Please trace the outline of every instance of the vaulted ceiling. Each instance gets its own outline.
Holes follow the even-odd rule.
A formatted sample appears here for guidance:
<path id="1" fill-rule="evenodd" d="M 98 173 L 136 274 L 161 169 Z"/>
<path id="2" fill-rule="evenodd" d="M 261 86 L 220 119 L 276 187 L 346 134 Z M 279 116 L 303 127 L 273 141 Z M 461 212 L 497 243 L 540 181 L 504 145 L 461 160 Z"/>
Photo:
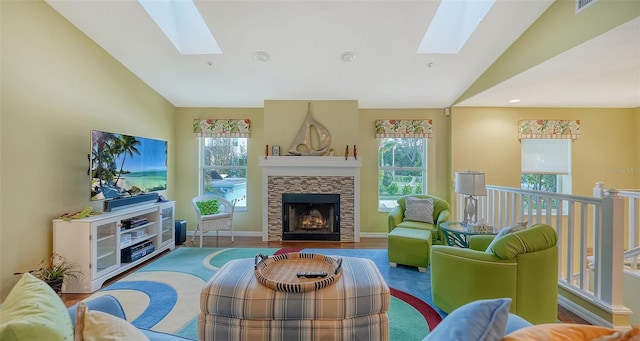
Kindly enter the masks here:
<path id="1" fill-rule="evenodd" d="M 263 107 L 263 100 L 357 100 L 360 108 L 443 108 L 451 106 L 552 4 L 553 0 L 497 0 L 465 45 L 455 54 L 425 54 L 416 52 L 441 2 L 431 0 L 419 1 L 235 1 L 195 0 L 196 6 L 222 50 L 222 54 L 182 55 L 153 21 L 137 0 L 112 1 L 96 0 L 71 1 L 49 0 L 49 4 L 127 68 L 177 107 Z M 640 107 L 640 17 L 518 74 L 457 104 L 467 106 L 578 107 Z M 268 52 L 269 58 L 266 62 L 254 58 L 258 51 Z M 352 52 L 354 59 L 346 62 L 342 56 L 346 52 Z M 507 103 L 512 98 L 522 99 L 520 103 Z"/>

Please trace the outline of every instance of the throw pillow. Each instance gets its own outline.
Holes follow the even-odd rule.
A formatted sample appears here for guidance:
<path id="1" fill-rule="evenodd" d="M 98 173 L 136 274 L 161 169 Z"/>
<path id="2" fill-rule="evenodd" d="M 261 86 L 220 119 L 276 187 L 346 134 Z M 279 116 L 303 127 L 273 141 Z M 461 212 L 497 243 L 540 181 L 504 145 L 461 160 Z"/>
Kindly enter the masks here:
<path id="1" fill-rule="evenodd" d="M 71 320 L 64 304 L 60 298 L 49 285 L 33 276 L 29 273 L 25 273 L 11 290 L 0 308 L 0 340 L 6 341 L 19 340 L 73 340 L 73 329 Z"/>
<path id="2" fill-rule="evenodd" d="M 101 311 L 90 311 L 84 302 L 80 302 L 77 306 L 75 336 L 74 341 L 112 341 L 119 340 L 123 341 L 150 340 L 142 332 L 128 322 L 120 318 Z"/>
<path id="3" fill-rule="evenodd" d="M 609 341 L 622 340 L 635 340 L 632 338 L 623 338 L 626 337 L 632 337 L 640 333 L 640 327 L 636 327 L 626 332 L 617 331 L 617 330 L 599 326 L 565 323 L 560 324 L 543 324 L 526 327 L 509 334 L 504 337 L 503 341 L 535 341 L 539 340 L 560 341 L 589 340 L 605 340 Z"/>
<path id="4" fill-rule="evenodd" d="M 434 200 L 430 198 L 427 199 L 411 197 L 407 197 L 406 202 L 406 209 L 404 215 L 404 220 L 424 222 L 434 224 L 433 214 L 434 208 Z"/>
<path id="5" fill-rule="evenodd" d="M 195 203 L 200 211 L 201 215 L 210 215 L 219 213 L 219 207 L 218 200 L 214 199 L 211 200 L 203 201 Z"/>
<path id="6" fill-rule="evenodd" d="M 435 340 L 460 341 L 501 341 L 505 334 L 511 301 L 508 297 L 496 299 L 480 300 L 471 302 L 456 309 L 450 314 L 442 320 L 438 326 L 431 331 L 423 341 Z"/>
<path id="7" fill-rule="evenodd" d="M 487 253 L 493 253 L 493 248 L 499 238 L 510 233 L 512 233 L 526 229 L 528 225 L 528 222 L 518 222 L 504 228 L 498 232 L 493 240 L 489 245 L 486 250 Z"/>

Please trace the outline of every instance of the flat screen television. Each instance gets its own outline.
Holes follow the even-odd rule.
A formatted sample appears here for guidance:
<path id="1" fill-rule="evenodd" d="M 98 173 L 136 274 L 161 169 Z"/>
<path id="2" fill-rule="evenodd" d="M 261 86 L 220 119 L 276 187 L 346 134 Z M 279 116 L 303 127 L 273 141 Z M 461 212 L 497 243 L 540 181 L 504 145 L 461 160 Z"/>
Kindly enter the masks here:
<path id="1" fill-rule="evenodd" d="M 167 186 L 167 141 L 128 135 L 92 130 L 90 162 L 91 188 L 91 200 L 113 199 L 166 190 Z"/>

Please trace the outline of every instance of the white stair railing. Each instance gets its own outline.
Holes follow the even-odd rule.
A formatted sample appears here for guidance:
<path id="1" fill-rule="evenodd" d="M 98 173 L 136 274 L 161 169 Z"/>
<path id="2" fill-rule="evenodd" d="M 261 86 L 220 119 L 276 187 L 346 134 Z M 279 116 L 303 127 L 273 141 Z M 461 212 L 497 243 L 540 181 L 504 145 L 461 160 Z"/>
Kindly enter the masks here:
<path id="1" fill-rule="evenodd" d="M 628 233 L 627 240 L 627 247 L 624 255 L 625 273 L 635 277 L 640 278 L 640 191 L 634 190 L 620 190 L 620 197 L 625 198 L 625 212 L 627 212 L 626 224 Z M 636 289 L 640 292 L 640 288 Z"/>
<path id="2" fill-rule="evenodd" d="M 558 272 L 559 286 L 573 295 L 593 304 L 610 315 L 610 318 L 605 318 L 564 297 L 559 297 L 560 304 L 594 324 L 620 328 L 628 327 L 627 321 L 632 312 L 623 303 L 624 281 L 624 271 L 637 271 L 640 278 L 640 247 L 638 221 L 638 204 L 640 200 L 640 192 L 628 191 L 604 190 L 603 183 L 598 183 L 594 189 L 594 197 L 587 197 L 496 186 L 487 186 L 487 196 L 478 198 L 478 218 L 487 224 L 501 228 L 517 222 L 526 221 L 531 225 L 541 223 L 555 227 L 558 234 L 559 261 Z M 456 195 L 456 208 L 464 207 L 464 196 Z M 456 209 L 457 221 L 463 220 L 463 209 Z M 623 262 L 627 263 L 627 267 L 620 266 Z M 629 212 L 625 220 L 624 212 Z"/>

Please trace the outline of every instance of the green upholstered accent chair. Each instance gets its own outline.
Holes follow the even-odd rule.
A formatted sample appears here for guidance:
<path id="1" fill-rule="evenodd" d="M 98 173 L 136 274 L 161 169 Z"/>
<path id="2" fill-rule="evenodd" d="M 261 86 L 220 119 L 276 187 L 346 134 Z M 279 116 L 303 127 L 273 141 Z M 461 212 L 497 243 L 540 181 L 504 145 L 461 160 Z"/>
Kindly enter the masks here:
<path id="1" fill-rule="evenodd" d="M 431 256 L 431 270 L 432 298 L 435 305 L 448 313 L 465 304 L 476 300 L 498 298 L 512 298 L 510 312 L 518 315 L 534 324 L 557 323 L 558 277 L 558 259 L 557 234 L 553 227 L 543 224 L 537 224 L 527 229 L 506 234 L 493 240 L 495 236 L 485 235 L 471 236 L 469 249 L 446 246 L 433 246 Z"/>
<path id="2" fill-rule="evenodd" d="M 450 220 L 450 206 L 448 202 L 438 197 L 430 195 L 416 195 L 418 194 L 405 196 L 397 200 L 399 206 L 397 206 L 389 212 L 388 219 L 388 231 L 391 232 L 394 228 L 399 227 L 431 231 L 432 241 L 432 245 L 444 245 L 446 242 L 443 232 L 440 228 L 440 223 Z M 415 221 L 403 221 L 404 219 L 406 207 L 406 198 L 409 196 L 422 199 L 430 198 L 434 199 L 433 220 L 435 224 Z"/>

